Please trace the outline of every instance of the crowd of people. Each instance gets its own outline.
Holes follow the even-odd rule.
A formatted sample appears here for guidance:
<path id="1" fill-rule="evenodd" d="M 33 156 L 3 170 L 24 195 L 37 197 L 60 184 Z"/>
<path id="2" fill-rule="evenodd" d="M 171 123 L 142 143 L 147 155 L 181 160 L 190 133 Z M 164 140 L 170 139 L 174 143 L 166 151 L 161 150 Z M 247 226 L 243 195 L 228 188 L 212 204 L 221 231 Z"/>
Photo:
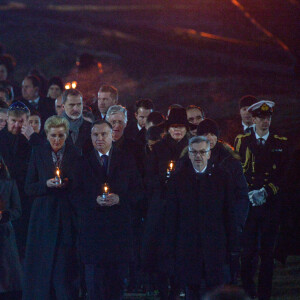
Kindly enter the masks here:
<path id="1" fill-rule="evenodd" d="M 299 255 L 298 223 L 299 205 L 299 149 L 292 156 L 287 139 L 270 129 L 275 102 L 248 95 L 239 100 L 240 120 L 235 127 L 234 140 L 222 141 L 218 123 L 205 115 L 202 107 L 192 104 L 185 108 L 178 104 L 171 105 L 166 116 L 155 110 L 154 101 L 144 98 L 136 102 L 135 112 L 131 115 L 118 97 L 118 89 L 111 85 L 100 85 L 94 108 L 85 104 L 84 96 L 77 88 L 64 89 L 63 81 L 58 77 L 50 78 L 46 92 L 42 94 L 42 79 L 36 74 L 29 74 L 23 79 L 20 95 L 16 97 L 15 84 L 10 81 L 7 58 L 3 57 L 0 63 L 0 299 L 29 300 L 68 299 L 111 300 L 123 299 L 125 293 L 143 293 L 156 296 L 163 300 L 179 299 L 184 293 L 187 300 L 213 299 L 252 299 L 267 300 L 271 299 L 274 256 L 284 262 L 288 255 Z M 241 283 L 243 290 L 221 290 L 224 285 L 237 286 Z M 257 284 L 254 279 L 259 268 Z"/>

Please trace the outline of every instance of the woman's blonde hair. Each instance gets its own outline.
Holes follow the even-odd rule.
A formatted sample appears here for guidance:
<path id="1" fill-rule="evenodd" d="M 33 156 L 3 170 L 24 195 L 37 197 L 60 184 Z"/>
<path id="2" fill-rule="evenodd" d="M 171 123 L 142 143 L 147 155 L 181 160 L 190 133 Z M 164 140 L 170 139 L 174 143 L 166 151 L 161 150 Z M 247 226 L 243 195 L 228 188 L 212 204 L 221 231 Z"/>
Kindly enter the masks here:
<path id="1" fill-rule="evenodd" d="M 46 121 L 44 125 L 44 129 L 47 135 L 51 128 L 53 128 L 64 127 L 67 135 L 68 137 L 69 131 L 69 122 L 66 118 L 59 116 L 54 115 L 54 116 L 49 117 Z"/>

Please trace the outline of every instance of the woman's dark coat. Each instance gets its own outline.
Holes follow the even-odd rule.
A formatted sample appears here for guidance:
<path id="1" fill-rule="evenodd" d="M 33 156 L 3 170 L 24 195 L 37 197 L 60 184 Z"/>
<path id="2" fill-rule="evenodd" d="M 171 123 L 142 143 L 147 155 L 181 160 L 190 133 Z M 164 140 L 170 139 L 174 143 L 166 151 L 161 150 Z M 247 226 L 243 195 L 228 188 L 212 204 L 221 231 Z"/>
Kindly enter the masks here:
<path id="1" fill-rule="evenodd" d="M 0 211 L 2 211 L 2 218 L 0 221 L 0 293 L 15 291 L 21 290 L 21 266 L 15 238 L 14 230 L 11 221 L 13 221 L 21 216 L 21 208 L 18 190 L 15 180 L 1 179 L 0 182 Z"/>
<path id="2" fill-rule="evenodd" d="M 76 224 L 76 216 L 74 198 L 77 193 L 79 187 L 77 183 L 76 164 L 80 163 L 80 158 L 73 146 L 66 145 L 60 169 L 62 179 L 68 178 L 68 183 L 65 188 L 58 189 L 54 188 L 48 188 L 46 184 L 47 180 L 55 177 L 55 166 L 53 162 L 50 143 L 34 147 L 32 153 L 26 179 L 25 190 L 30 197 L 35 198 L 32 204 L 24 266 L 24 280 L 23 299 L 50 299 L 50 292 L 53 268 L 56 257 L 56 252 L 59 246 L 66 246 L 68 249 L 73 248 L 75 252 L 75 247 L 77 235 Z M 75 277 L 76 271 L 76 259 L 73 265 Z"/>
<path id="3" fill-rule="evenodd" d="M 113 147 L 109 156 L 108 173 L 106 174 L 102 165 L 100 157 L 97 151 L 93 150 L 84 157 L 83 174 L 83 180 L 84 192 L 80 202 L 80 231 L 79 244 L 82 261 L 86 264 L 97 264 L 114 263 L 119 264 L 128 263 L 132 258 L 132 246 L 131 209 L 138 206 L 143 197 L 142 181 L 138 171 L 133 157 L 125 152 Z M 111 193 L 117 194 L 120 200 L 120 204 L 109 207 L 102 207 L 96 202 L 96 198 L 103 193 L 102 185 L 107 182 Z"/>
<path id="4" fill-rule="evenodd" d="M 231 184 L 227 175 L 224 171 L 217 167 L 208 170 L 203 174 L 197 175 L 189 161 L 181 170 L 172 177 L 167 186 L 166 221 L 166 228 L 164 238 L 164 265 L 170 268 L 181 281 L 182 283 L 190 285 L 196 285 L 200 284 L 204 273 L 208 286 L 215 286 L 223 283 L 223 267 L 227 255 L 234 252 L 238 251 L 237 234 L 237 230 L 234 207 L 232 202 L 233 196 L 233 192 Z"/>
<path id="5" fill-rule="evenodd" d="M 146 184 L 148 203 L 148 208 L 146 220 L 145 229 L 142 245 L 142 261 L 144 269 L 151 272 L 156 271 L 160 271 L 161 247 L 165 220 L 165 198 L 166 174 L 168 165 L 171 160 L 176 161 L 180 158 L 181 153 L 188 143 L 186 135 L 180 142 L 176 142 L 168 133 L 161 141 L 154 145 L 153 150 L 150 155 L 149 159 L 146 163 L 147 172 L 146 173 Z"/>

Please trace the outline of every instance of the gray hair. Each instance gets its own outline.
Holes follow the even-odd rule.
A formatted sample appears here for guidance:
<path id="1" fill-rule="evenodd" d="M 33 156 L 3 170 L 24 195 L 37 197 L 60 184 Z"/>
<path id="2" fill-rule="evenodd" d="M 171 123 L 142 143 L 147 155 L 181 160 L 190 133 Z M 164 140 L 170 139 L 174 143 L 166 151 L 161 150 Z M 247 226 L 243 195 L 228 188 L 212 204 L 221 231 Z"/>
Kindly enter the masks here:
<path id="1" fill-rule="evenodd" d="M 109 120 L 110 116 L 114 114 L 121 113 L 125 114 L 124 115 L 124 121 L 126 125 L 127 123 L 127 109 L 124 107 L 120 105 L 114 105 L 112 106 L 111 106 L 108 110 L 106 115 L 108 120 Z"/>
<path id="2" fill-rule="evenodd" d="M 197 143 L 206 142 L 207 146 L 207 151 L 211 150 L 210 149 L 210 143 L 208 139 L 204 136 L 195 136 L 189 139 L 189 143 L 188 148 L 190 152 L 192 148 L 191 148 L 193 144 Z"/>

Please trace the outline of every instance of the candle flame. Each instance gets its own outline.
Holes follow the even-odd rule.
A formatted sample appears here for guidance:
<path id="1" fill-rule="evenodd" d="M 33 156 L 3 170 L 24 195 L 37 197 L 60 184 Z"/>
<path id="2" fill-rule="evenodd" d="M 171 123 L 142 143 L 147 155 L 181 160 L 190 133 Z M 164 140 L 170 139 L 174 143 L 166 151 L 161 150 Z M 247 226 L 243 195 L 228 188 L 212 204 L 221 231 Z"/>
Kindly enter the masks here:
<path id="1" fill-rule="evenodd" d="M 71 84 L 72 89 L 76 89 L 77 85 L 77 82 L 75 81 L 74 80 Z"/>
<path id="2" fill-rule="evenodd" d="M 103 186 L 103 190 L 105 194 L 108 194 L 109 192 L 109 187 L 107 183 L 106 182 Z"/>
<path id="3" fill-rule="evenodd" d="M 174 167 L 174 162 L 172 160 L 169 165 L 170 170 L 172 171 Z"/>
<path id="4" fill-rule="evenodd" d="M 57 166 L 56 172 L 56 174 L 59 178 L 60 174 L 60 171 L 58 167 Z"/>
<path id="5" fill-rule="evenodd" d="M 71 84 L 70 83 L 66 83 L 65 86 L 66 91 L 67 90 L 71 88 Z"/>

